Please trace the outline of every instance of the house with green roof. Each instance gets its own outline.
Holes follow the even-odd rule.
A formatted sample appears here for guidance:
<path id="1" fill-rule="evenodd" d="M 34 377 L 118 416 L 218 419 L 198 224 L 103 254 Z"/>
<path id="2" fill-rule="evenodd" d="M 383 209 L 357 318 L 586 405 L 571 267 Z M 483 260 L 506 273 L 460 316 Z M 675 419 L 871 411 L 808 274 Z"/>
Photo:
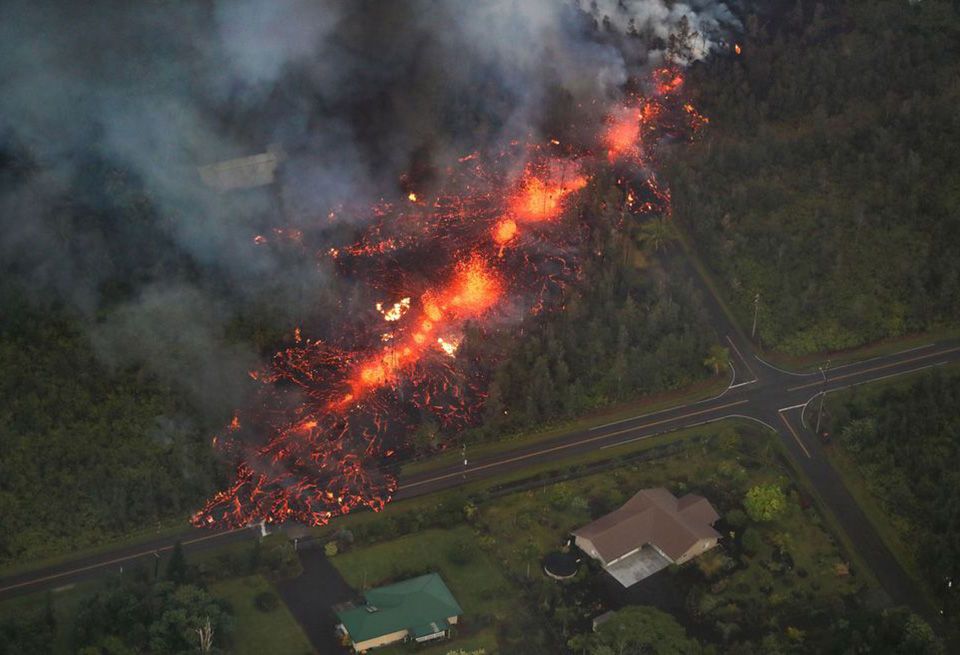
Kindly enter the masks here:
<path id="1" fill-rule="evenodd" d="M 449 637 L 450 627 L 458 622 L 462 609 L 437 572 L 367 591 L 364 595 L 364 603 L 336 612 L 339 621 L 338 632 L 346 638 L 356 652 L 362 653 L 377 647 L 398 642 L 411 640 L 422 642 Z"/>

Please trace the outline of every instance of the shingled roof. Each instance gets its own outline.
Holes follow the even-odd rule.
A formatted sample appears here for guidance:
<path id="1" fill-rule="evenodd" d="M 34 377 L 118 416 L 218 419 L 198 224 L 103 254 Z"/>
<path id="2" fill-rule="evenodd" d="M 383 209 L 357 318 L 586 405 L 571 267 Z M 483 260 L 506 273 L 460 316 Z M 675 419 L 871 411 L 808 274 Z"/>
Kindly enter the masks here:
<path id="1" fill-rule="evenodd" d="M 604 562 L 608 564 L 647 544 L 651 544 L 672 560 L 678 559 L 701 539 L 721 537 L 711 526 L 720 517 L 707 500 L 701 496 L 688 494 L 679 499 L 663 487 L 641 490 L 617 510 L 573 532 L 575 536 L 583 537 L 591 542 Z"/>

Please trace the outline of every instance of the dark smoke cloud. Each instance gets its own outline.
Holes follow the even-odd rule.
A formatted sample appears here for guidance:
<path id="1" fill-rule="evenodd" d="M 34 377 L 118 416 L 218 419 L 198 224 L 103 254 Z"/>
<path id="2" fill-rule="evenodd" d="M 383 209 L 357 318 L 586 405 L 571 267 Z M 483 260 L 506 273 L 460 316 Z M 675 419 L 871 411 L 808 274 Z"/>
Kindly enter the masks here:
<path id="1" fill-rule="evenodd" d="M 17 166 L 0 170 L 0 255 L 3 271 L 45 295 L 56 294 L 90 318 L 92 340 L 110 364 L 140 363 L 208 403 L 206 388 L 220 388 L 218 406 L 236 402 L 237 392 L 225 381 L 256 358 L 253 352 L 225 344 L 224 331 L 243 304 L 267 297 L 293 315 L 336 295 L 337 284 L 315 258 L 252 245 L 252 235 L 291 223 L 309 227 L 342 202 L 361 204 L 400 194 L 399 177 L 417 167 L 429 172 L 466 153 L 539 134 L 551 90 L 562 89 L 583 105 L 615 95 L 635 64 L 658 59 L 660 43 L 685 18 L 704 36 L 694 56 L 702 57 L 735 19 L 722 3 L 643 0 L 584 2 L 553 0 L 493 0 L 489 2 L 358 0 L 347 2 L 287 0 L 29 2 L 8 0 L 0 6 L 0 152 L 19 154 Z M 286 153 L 275 187 L 221 194 L 203 186 L 197 166 L 272 148 Z M 124 225 L 115 218 L 132 203 L 142 207 L 141 224 Z M 119 278 L 129 287 L 118 299 L 103 288 Z M 630 32 L 632 40 L 607 37 Z"/>

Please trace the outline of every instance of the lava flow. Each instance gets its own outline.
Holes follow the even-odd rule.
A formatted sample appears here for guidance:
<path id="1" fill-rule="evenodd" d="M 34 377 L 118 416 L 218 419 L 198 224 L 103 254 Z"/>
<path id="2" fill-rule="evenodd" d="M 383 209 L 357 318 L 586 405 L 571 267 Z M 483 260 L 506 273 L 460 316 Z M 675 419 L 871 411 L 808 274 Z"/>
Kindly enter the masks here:
<path id="1" fill-rule="evenodd" d="M 241 526 L 260 521 L 275 522 L 294 520 L 314 526 L 359 507 L 382 509 L 398 486 L 388 463 L 400 452 L 408 451 L 410 434 L 428 420 L 447 435 L 477 422 L 489 378 L 498 361 L 481 360 L 461 344 L 493 331 L 514 329 L 522 317 L 562 306 L 564 288 L 579 277 L 583 233 L 591 220 L 572 211 L 600 169 L 617 166 L 627 207 L 634 213 L 669 212 L 669 191 L 658 183 L 649 159 L 664 138 L 688 138 L 707 121 L 679 96 L 684 80 L 675 68 L 655 70 L 649 95 L 634 94 L 608 112 L 607 123 L 592 145 L 599 157 L 582 149 L 562 151 L 559 143 L 516 145 L 508 158 L 485 157 L 476 153 L 462 157 L 435 198 L 410 191 L 402 203 L 379 203 L 352 242 L 322 251 L 346 277 L 362 282 L 366 294 L 376 299 L 368 312 L 348 317 L 337 341 L 306 338 L 298 327 L 291 346 L 275 354 L 270 365 L 250 375 L 262 385 L 259 405 L 237 415 L 213 443 L 237 464 L 233 483 L 217 494 L 191 519 L 195 525 Z M 501 161 L 515 161 L 518 151 L 527 162 L 519 176 L 513 178 Z M 310 239 L 298 231 L 274 230 L 301 245 Z M 254 242 L 271 248 L 269 239 L 257 234 Z"/>

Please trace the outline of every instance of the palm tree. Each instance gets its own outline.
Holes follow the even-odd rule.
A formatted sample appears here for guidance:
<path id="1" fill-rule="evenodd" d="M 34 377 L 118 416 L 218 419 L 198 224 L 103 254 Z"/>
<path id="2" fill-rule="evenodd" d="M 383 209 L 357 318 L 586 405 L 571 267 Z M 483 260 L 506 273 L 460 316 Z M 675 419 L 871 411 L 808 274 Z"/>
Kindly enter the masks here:
<path id="1" fill-rule="evenodd" d="M 714 369 L 715 375 L 720 375 L 720 367 L 726 367 L 729 360 L 729 350 L 719 345 L 715 345 L 710 348 L 707 358 L 703 362 L 705 367 Z"/>

